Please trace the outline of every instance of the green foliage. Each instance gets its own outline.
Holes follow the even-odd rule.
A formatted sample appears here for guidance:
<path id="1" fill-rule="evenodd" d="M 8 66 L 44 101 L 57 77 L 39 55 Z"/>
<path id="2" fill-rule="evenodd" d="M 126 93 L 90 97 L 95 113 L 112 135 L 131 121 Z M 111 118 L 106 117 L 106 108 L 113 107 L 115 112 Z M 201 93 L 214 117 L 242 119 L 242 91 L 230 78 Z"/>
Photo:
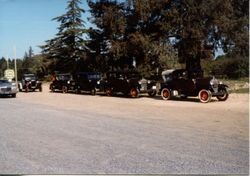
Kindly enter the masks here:
<path id="1" fill-rule="evenodd" d="M 234 0 L 186 0 L 182 1 L 178 0 L 170 0 L 172 1 L 161 0 L 157 1 L 153 0 L 127 0 L 123 1 L 107 0 L 89 0 L 90 11 L 92 15 L 91 22 L 97 26 L 97 29 L 91 29 L 89 46 L 93 52 L 92 56 L 97 59 L 96 63 L 102 63 L 105 69 L 113 69 L 117 67 L 121 69 L 132 68 L 132 60 L 136 59 L 137 68 L 144 74 L 150 74 L 161 68 L 178 67 L 175 60 L 178 52 L 178 61 L 185 64 L 188 70 L 201 70 L 201 65 L 200 63 L 202 59 L 212 59 L 217 49 L 221 48 L 226 52 L 230 52 L 242 56 L 246 56 L 248 52 L 248 20 L 249 16 L 247 8 L 248 1 L 244 0 L 240 1 Z M 246 73 L 234 73 L 238 76 Z M 234 64 L 240 64 L 240 61 Z"/>
<path id="2" fill-rule="evenodd" d="M 210 75 L 212 74 L 216 76 L 228 78 L 233 78 L 235 79 L 243 77 L 248 77 L 249 75 L 249 61 L 248 57 L 234 56 L 236 57 L 226 56 L 221 56 L 215 60 L 209 61 L 204 61 L 202 64 L 204 71 L 206 75 Z"/>
<path id="3" fill-rule="evenodd" d="M 66 13 L 60 16 L 53 18 L 52 20 L 59 22 L 60 26 L 58 28 L 58 32 L 55 38 L 46 41 L 46 44 L 43 46 L 41 46 L 44 55 L 46 56 L 47 60 L 45 60 L 46 65 L 47 65 L 49 70 L 54 71 L 56 70 L 69 72 L 77 70 L 81 68 L 78 67 L 80 62 L 85 59 L 86 52 L 85 41 L 82 36 L 86 33 L 86 29 L 84 29 L 84 22 L 81 18 L 81 14 L 85 12 L 79 5 L 81 4 L 80 0 L 69 0 Z"/>

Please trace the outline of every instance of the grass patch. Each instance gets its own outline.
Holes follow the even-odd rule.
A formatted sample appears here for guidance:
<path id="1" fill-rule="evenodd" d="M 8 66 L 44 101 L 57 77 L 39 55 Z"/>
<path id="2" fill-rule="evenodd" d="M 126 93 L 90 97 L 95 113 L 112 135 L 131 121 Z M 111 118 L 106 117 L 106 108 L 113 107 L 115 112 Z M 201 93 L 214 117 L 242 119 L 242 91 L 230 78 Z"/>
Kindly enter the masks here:
<path id="1" fill-rule="evenodd" d="M 229 93 L 242 93 L 249 94 L 249 88 L 240 88 L 242 89 L 230 90 Z"/>

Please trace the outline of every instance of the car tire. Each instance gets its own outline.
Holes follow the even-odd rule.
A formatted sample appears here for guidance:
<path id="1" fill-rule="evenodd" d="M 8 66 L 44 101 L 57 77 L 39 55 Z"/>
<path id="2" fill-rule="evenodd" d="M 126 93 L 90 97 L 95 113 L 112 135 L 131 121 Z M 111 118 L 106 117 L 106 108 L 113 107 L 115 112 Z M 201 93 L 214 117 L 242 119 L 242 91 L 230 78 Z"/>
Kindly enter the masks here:
<path id="1" fill-rule="evenodd" d="M 131 88 L 130 91 L 130 96 L 133 98 L 137 98 L 139 95 L 139 90 L 136 88 Z"/>
<path id="2" fill-rule="evenodd" d="M 221 97 L 221 95 L 215 97 L 220 101 L 226 101 L 228 99 L 229 95 L 229 94 L 226 89 L 222 89 L 224 90 L 220 90 L 224 92 L 224 93 Z"/>
<path id="3" fill-rule="evenodd" d="M 203 89 L 201 90 L 200 90 L 198 95 L 200 102 L 204 103 L 208 103 L 211 99 L 212 95 L 210 91 L 208 90 Z"/>
<path id="4" fill-rule="evenodd" d="M 12 94 L 12 97 L 15 98 L 16 98 L 16 94 Z"/>
<path id="5" fill-rule="evenodd" d="M 62 86 L 62 93 L 67 93 L 68 91 L 68 87 L 66 86 Z"/>
<path id="6" fill-rule="evenodd" d="M 107 88 L 106 91 L 107 96 L 112 96 L 113 94 L 112 88 Z"/>
<path id="7" fill-rule="evenodd" d="M 161 92 L 161 96 L 163 100 L 169 100 L 171 97 L 171 91 L 167 88 L 163 88 Z"/>
<path id="8" fill-rule="evenodd" d="M 80 94 L 81 92 L 82 91 L 78 88 L 76 88 L 75 91 L 76 94 Z"/>
<path id="9" fill-rule="evenodd" d="M 39 92 L 42 92 L 42 87 L 39 87 Z"/>
<path id="10" fill-rule="evenodd" d="M 95 94 L 96 96 L 96 89 L 94 87 L 90 92 L 90 94 L 94 96 Z"/>

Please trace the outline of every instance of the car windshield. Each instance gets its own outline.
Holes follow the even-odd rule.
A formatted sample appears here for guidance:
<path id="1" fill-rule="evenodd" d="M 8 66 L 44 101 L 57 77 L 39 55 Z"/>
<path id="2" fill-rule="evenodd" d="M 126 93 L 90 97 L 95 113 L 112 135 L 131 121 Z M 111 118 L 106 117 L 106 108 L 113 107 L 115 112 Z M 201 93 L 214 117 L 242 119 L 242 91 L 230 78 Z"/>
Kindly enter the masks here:
<path id="1" fill-rule="evenodd" d="M 36 80 L 36 76 L 25 76 L 24 79 L 27 80 Z"/>
<path id="2" fill-rule="evenodd" d="M 0 80 L 0 84 L 9 83 L 8 80 Z"/>
<path id="3" fill-rule="evenodd" d="M 57 75 L 57 80 L 63 80 L 61 81 L 70 80 L 71 79 L 71 75 Z"/>
<path id="4" fill-rule="evenodd" d="M 166 82 L 172 80 L 172 74 L 167 74 L 169 75 L 163 75 L 163 79 L 165 83 Z"/>
<path id="5" fill-rule="evenodd" d="M 97 80 L 101 79 L 101 76 L 98 74 L 89 74 L 88 77 L 89 80 Z"/>

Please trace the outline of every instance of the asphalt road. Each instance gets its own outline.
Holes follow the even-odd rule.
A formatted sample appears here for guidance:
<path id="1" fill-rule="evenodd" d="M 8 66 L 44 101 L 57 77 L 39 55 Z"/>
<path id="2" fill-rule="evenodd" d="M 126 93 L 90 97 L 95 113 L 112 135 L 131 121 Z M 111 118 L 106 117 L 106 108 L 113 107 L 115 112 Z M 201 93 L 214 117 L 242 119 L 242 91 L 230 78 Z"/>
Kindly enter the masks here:
<path id="1" fill-rule="evenodd" d="M 142 97 L 137 99 L 114 97 L 50 93 L 46 90 L 42 93 L 19 93 L 16 98 L 0 98 L 0 174 L 249 174 L 249 99 L 248 95 L 230 95 L 229 100 L 225 102 L 214 101 L 207 104 L 198 103 L 195 98 L 184 101 L 173 100 L 167 102 L 157 98 Z"/>

